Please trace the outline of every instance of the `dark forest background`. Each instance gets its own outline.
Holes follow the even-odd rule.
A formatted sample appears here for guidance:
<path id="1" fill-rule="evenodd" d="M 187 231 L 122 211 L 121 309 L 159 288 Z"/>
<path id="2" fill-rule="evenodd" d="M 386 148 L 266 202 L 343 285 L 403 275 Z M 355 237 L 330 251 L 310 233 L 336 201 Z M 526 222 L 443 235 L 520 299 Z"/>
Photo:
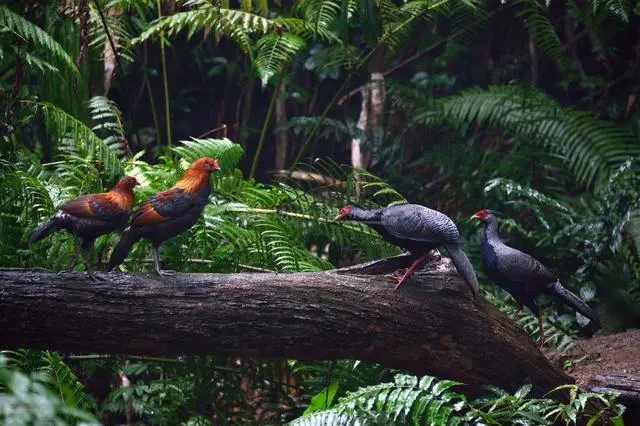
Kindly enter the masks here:
<path id="1" fill-rule="evenodd" d="M 640 5 L 625 1 L 328 0 L 278 1 L 73 0 L 57 1 L 5 1 L 0 8 L 0 266 L 64 270 L 77 263 L 72 236 L 60 233 L 30 248 L 25 241 L 30 232 L 61 203 L 80 194 L 105 191 L 124 173 L 141 181 L 138 200 L 172 185 L 192 159 L 205 155 L 220 157 L 223 171 L 213 178 L 214 191 L 202 219 L 192 230 L 168 242 L 161 252 L 169 268 L 192 272 L 281 271 L 317 271 L 400 253 L 362 225 L 328 221 L 345 202 L 382 206 L 410 201 L 443 211 L 455 221 L 481 280 L 483 296 L 509 315 L 517 309 L 511 297 L 488 282 L 480 271 L 476 226 L 467 219 L 482 207 L 504 212 L 500 228 L 504 239 L 555 269 L 564 284 L 598 310 L 606 334 L 640 325 L 640 110 L 637 103 L 640 56 Z M 528 398 L 526 387 L 513 396 L 493 388 L 483 400 L 468 400 L 445 378 L 415 378 L 381 366 L 349 360 L 336 362 L 268 361 L 211 356 L 164 359 L 60 353 L 26 349 L 4 353 L 0 370 L 0 417 L 15 424 L 39 424 L 45 411 L 52 425 L 99 421 L 105 424 L 350 424 L 357 419 L 375 424 L 459 421 L 471 424 L 545 424 L 593 419 L 593 424 L 622 422 L 614 399 L 585 392 L 570 402 Z M 544 301 L 548 349 L 563 352 L 591 332 L 583 319 L 550 300 Z M 149 271 L 150 246 L 137 244 L 122 270 Z M 117 239 L 115 234 L 98 239 L 94 252 L 102 267 Z M 536 339 L 537 319 L 526 310 L 516 319 Z M 603 398 L 607 408 L 599 413 L 583 412 L 588 398 Z"/>

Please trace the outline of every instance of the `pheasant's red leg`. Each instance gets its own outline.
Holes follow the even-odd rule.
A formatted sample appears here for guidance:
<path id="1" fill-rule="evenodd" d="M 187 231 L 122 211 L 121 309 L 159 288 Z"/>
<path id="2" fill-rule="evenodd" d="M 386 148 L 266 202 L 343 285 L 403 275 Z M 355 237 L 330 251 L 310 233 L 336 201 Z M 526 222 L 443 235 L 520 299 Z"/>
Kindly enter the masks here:
<path id="1" fill-rule="evenodd" d="M 397 285 L 395 286 L 395 290 L 397 290 L 414 272 L 423 261 L 429 256 L 429 252 L 422 255 L 414 261 L 411 265 L 399 280 L 395 277 L 391 277 L 397 281 Z"/>
<path id="2" fill-rule="evenodd" d="M 538 312 L 537 319 L 538 317 L 539 329 L 539 336 L 538 347 L 541 349 L 544 345 L 545 342 L 544 331 L 542 316 L 542 312 Z"/>

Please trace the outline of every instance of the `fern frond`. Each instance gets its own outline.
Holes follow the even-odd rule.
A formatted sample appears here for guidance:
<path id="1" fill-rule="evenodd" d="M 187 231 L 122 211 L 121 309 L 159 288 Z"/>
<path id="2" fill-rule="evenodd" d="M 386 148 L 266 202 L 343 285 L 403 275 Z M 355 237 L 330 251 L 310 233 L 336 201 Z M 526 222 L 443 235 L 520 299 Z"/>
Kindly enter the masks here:
<path id="1" fill-rule="evenodd" d="M 107 29 L 115 45 L 119 56 L 120 57 L 130 62 L 134 61 L 135 57 L 131 47 L 132 36 L 123 21 L 123 14 L 117 14 L 105 13 L 105 23 L 101 18 L 95 4 L 91 2 L 90 9 L 89 46 L 96 51 L 98 57 L 103 58 L 106 52 L 105 47 L 109 42 L 107 35 Z M 121 5 L 108 5 L 107 8 L 112 7 L 122 7 Z"/>
<path id="2" fill-rule="evenodd" d="M 349 45 L 337 44 L 321 49 L 315 56 L 315 66 L 317 71 L 320 75 L 336 73 L 343 69 L 348 71 L 354 68 L 360 60 L 360 50 L 355 46 Z"/>
<path id="3" fill-rule="evenodd" d="M 46 61 L 41 59 L 34 55 L 30 53 L 26 53 L 24 57 L 26 64 L 35 69 L 37 69 L 44 74 L 47 72 L 52 73 L 58 73 L 59 69 L 53 65 Z"/>
<path id="4" fill-rule="evenodd" d="M 604 10 L 604 14 L 612 16 L 620 20 L 624 23 L 628 23 L 630 15 L 630 11 L 633 11 L 637 16 L 638 12 L 634 8 L 636 4 L 625 0 L 606 0 L 602 1 L 598 0 L 591 0 L 590 2 L 594 14 L 598 14 L 599 10 Z"/>
<path id="5" fill-rule="evenodd" d="M 451 22 L 451 28 L 450 32 L 452 36 L 452 43 L 461 46 L 470 46 L 478 32 L 478 30 L 488 23 L 488 16 L 486 4 L 472 0 L 468 2 L 464 1 L 453 3 L 446 15 Z"/>
<path id="6" fill-rule="evenodd" d="M 113 179 L 122 175 L 123 167 L 115 152 L 111 149 L 88 127 L 83 123 L 61 109 L 49 103 L 41 103 L 39 105 L 43 113 L 45 120 L 45 124 L 53 136 L 61 139 L 61 147 L 67 154 L 76 155 L 88 160 L 98 161 L 105 173 Z"/>
<path id="7" fill-rule="evenodd" d="M 552 228 L 546 217 L 551 217 L 563 226 L 573 223 L 573 218 L 576 213 L 567 205 L 530 187 L 520 184 L 509 179 L 497 178 L 487 182 L 484 189 L 484 193 L 488 195 L 495 196 L 506 203 L 517 207 L 521 206 L 531 211 L 544 228 L 548 230 Z"/>
<path id="8" fill-rule="evenodd" d="M 0 25 L 7 28 L 25 41 L 31 43 L 36 46 L 44 48 L 50 56 L 57 59 L 60 63 L 64 65 L 78 77 L 79 72 L 72 58 L 59 43 L 41 28 L 25 19 L 4 6 L 0 6 Z"/>
<path id="9" fill-rule="evenodd" d="M 297 2 L 294 7 L 294 12 L 301 11 L 304 17 L 303 21 L 306 29 L 308 29 L 314 38 L 321 38 L 326 39 L 330 38 L 338 41 L 337 37 L 332 33 L 330 29 L 342 12 L 342 2 L 334 0 L 304 0 Z M 301 32 L 295 32 L 301 35 Z"/>
<path id="10" fill-rule="evenodd" d="M 88 411 L 93 409 L 90 397 L 84 390 L 84 386 L 70 368 L 63 360 L 61 356 L 56 352 L 31 349 L 21 349 L 14 351 L 1 351 L 6 358 L 8 364 L 14 366 L 27 373 L 38 373 L 45 383 L 47 383 L 59 398 L 64 402 L 66 406 Z"/>
<path id="11" fill-rule="evenodd" d="M 257 15 L 239 10 L 216 8 L 212 4 L 204 2 L 197 2 L 198 8 L 163 17 L 155 21 L 142 33 L 132 41 L 132 45 L 137 45 L 153 38 L 161 32 L 169 36 L 184 32 L 191 38 L 197 32 L 209 29 L 219 38 L 225 35 L 232 39 L 246 53 L 252 55 L 251 41 L 249 37 L 250 34 L 266 34 L 276 28 L 271 20 Z"/>
<path id="12" fill-rule="evenodd" d="M 527 1 L 527 7 L 517 15 L 523 19 L 525 27 L 539 46 L 549 57 L 553 58 L 560 69 L 565 70 L 568 66 L 568 60 L 564 53 L 564 47 L 557 34 L 554 26 L 545 15 L 543 11 L 543 6 L 539 4 L 536 0 Z"/>
<path id="13" fill-rule="evenodd" d="M 294 56 L 306 46 L 304 39 L 297 35 L 290 33 L 285 33 L 281 35 L 271 34 L 262 37 L 257 43 L 257 52 L 255 64 L 263 86 L 266 86 L 267 83 L 273 76 L 284 72 L 292 57 Z"/>
<path id="14" fill-rule="evenodd" d="M 226 138 L 222 139 L 202 139 L 192 138 L 191 140 L 185 141 L 181 141 L 181 145 L 171 149 L 188 164 L 197 159 L 203 157 L 210 157 L 218 159 L 221 167 L 221 172 L 225 173 L 236 167 L 244 154 L 243 148 L 239 145 Z"/>
<path id="15" fill-rule="evenodd" d="M 92 119 L 96 123 L 91 130 L 102 136 L 104 143 L 111 149 L 122 156 L 128 149 L 125 138 L 125 132 L 120 111 L 115 103 L 111 100 L 103 96 L 95 96 L 89 100 L 88 105 Z"/>
<path id="16" fill-rule="evenodd" d="M 394 189 L 387 183 L 378 177 L 366 170 L 358 167 L 355 171 L 360 177 L 363 183 L 362 190 L 371 189 L 376 192 L 371 193 L 371 198 L 379 204 L 385 206 L 391 206 L 409 203 L 404 196 Z"/>
<path id="17" fill-rule="evenodd" d="M 381 40 L 392 52 L 397 50 L 408 41 L 415 26 L 421 22 L 427 21 L 430 17 L 427 11 L 436 7 L 431 1 L 409 1 L 398 8 L 391 0 L 382 0 L 379 4 L 380 12 L 382 19 L 382 31 Z M 442 2 L 442 5 L 446 4 L 448 0 Z"/>
<path id="18" fill-rule="evenodd" d="M 45 363 L 41 371 L 46 373 L 53 387 L 67 406 L 73 407 L 85 410 L 90 410 L 93 408 L 88 395 L 84 390 L 84 386 L 70 368 L 62 359 L 59 354 L 55 352 L 43 351 L 42 358 Z"/>
<path id="19" fill-rule="evenodd" d="M 460 384 L 454 381 L 444 380 L 439 381 L 432 376 L 425 376 L 420 379 L 414 376 L 397 374 L 393 383 L 384 383 L 362 388 L 343 397 L 339 401 L 330 411 L 333 417 L 348 424 L 355 424 L 354 419 L 358 419 L 366 424 L 433 424 L 450 425 L 462 423 L 463 409 L 467 408 L 466 397 L 450 389 Z M 300 425 L 315 424 L 322 418 L 319 412 L 308 416 L 304 416 L 294 421 L 289 425 Z"/>
<path id="20" fill-rule="evenodd" d="M 625 128 L 596 118 L 591 114 L 562 107 L 555 101 L 538 91 L 508 86 L 492 86 L 487 89 L 468 89 L 457 95 L 438 100 L 439 110 L 430 108 L 417 113 L 416 120 L 430 127 L 445 123 L 466 132 L 471 123 L 500 128 L 508 135 L 530 139 L 541 144 L 566 162 L 568 169 L 581 184 L 591 185 L 599 178 L 605 176 L 631 156 L 638 155 L 640 151 L 633 135 Z"/>

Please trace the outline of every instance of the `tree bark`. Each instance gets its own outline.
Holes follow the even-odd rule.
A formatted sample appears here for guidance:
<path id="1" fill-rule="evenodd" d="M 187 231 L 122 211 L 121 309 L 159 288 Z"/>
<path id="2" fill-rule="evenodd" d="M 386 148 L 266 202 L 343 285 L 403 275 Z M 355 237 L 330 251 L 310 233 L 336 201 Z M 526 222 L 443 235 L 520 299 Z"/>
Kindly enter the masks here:
<path id="1" fill-rule="evenodd" d="M 587 388 L 595 392 L 616 392 L 620 394 L 619 401 L 626 405 L 640 406 L 640 378 L 638 377 L 617 373 L 608 373 L 606 374 L 596 374 L 587 383 Z"/>
<path id="2" fill-rule="evenodd" d="M 392 281 L 383 274 L 408 265 L 413 258 L 409 255 L 326 272 L 300 273 L 179 274 L 163 279 L 145 274 L 123 273 L 99 273 L 105 281 L 90 282 L 84 273 L 47 273 L 25 270 L 0 269 L 0 346 L 6 349 L 25 347 L 77 352 L 164 355 L 221 353 L 246 357 L 303 359 L 307 360 L 358 359 L 406 370 L 418 375 L 429 374 L 466 383 L 469 395 L 477 393 L 482 385 L 493 384 L 512 391 L 524 383 L 531 382 L 538 396 L 556 385 L 572 382 L 571 378 L 555 367 L 538 351 L 533 340 L 505 316 L 481 298 L 474 299 L 447 259 L 427 263 L 403 289 L 394 292 Z"/>

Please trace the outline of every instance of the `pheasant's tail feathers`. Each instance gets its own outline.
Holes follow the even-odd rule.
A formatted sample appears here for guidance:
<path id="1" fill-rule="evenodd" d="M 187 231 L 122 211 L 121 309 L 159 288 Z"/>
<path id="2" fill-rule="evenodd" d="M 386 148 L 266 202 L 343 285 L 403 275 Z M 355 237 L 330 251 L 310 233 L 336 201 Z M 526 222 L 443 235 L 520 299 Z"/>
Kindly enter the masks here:
<path id="1" fill-rule="evenodd" d="M 597 315 L 591 307 L 590 307 L 576 295 L 562 286 L 559 280 L 551 284 L 551 290 L 553 294 L 561 299 L 565 303 L 591 320 L 591 321 L 597 328 L 601 327 L 600 321 Z"/>
<path id="2" fill-rule="evenodd" d="M 42 223 L 32 232 L 27 241 L 29 245 L 41 240 L 47 236 L 59 230 L 60 228 L 57 222 L 55 216 Z"/>
<path id="3" fill-rule="evenodd" d="M 139 238 L 135 232 L 131 228 L 127 228 L 123 233 L 119 241 L 115 247 L 112 253 L 107 267 L 107 271 L 110 271 L 122 263 L 127 256 L 133 245 Z"/>
<path id="4" fill-rule="evenodd" d="M 453 263 L 456 269 L 468 285 L 473 293 L 474 297 L 479 294 L 479 287 L 475 271 L 467 256 L 460 248 L 457 244 L 445 244 L 444 246 L 450 256 Z"/>

